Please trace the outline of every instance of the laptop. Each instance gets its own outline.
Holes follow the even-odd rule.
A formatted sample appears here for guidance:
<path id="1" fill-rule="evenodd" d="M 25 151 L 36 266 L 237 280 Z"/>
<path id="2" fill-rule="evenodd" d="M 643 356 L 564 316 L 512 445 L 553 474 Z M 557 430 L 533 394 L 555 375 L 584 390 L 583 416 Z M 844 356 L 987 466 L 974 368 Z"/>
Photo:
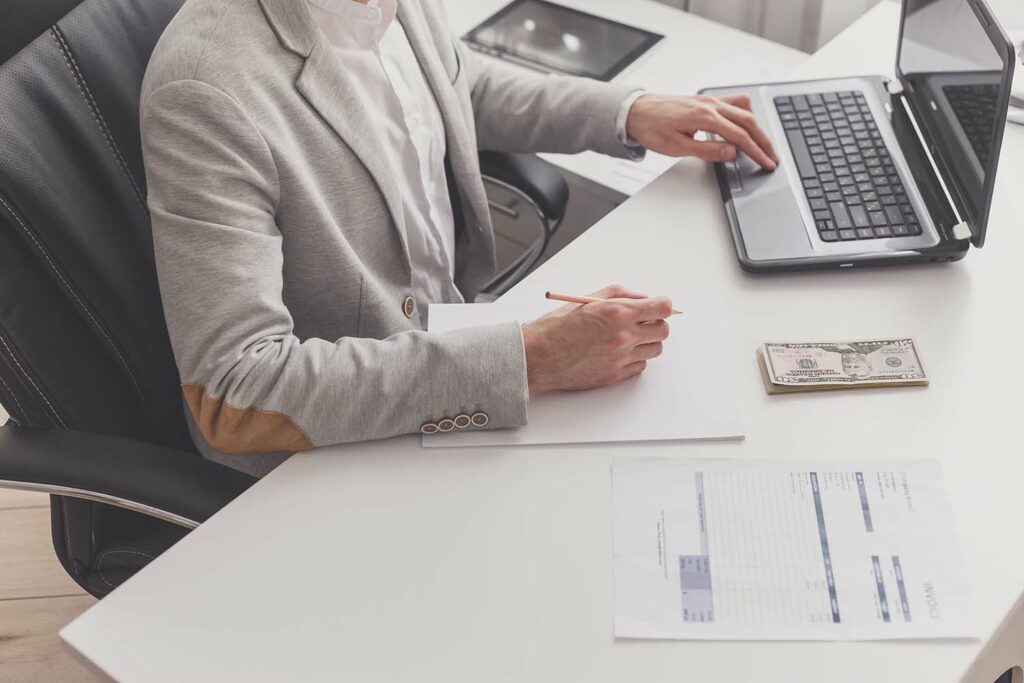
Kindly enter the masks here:
<path id="1" fill-rule="evenodd" d="M 903 0 L 895 79 L 867 76 L 706 89 L 701 92 L 717 96 L 745 92 L 751 96 L 755 114 L 772 139 L 782 162 L 775 172 L 766 172 L 742 152 L 734 162 L 714 164 L 741 267 L 756 272 L 955 261 L 964 257 L 971 245 L 983 246 L 1011 88 L 1015 51 L 984 0 Z"/>

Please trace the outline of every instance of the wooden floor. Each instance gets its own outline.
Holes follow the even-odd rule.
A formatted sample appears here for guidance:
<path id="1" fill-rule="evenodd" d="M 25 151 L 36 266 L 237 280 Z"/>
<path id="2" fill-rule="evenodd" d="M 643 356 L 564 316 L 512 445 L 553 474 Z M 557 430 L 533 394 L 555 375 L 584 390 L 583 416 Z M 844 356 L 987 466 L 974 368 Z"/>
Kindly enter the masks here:
<path id="1" fill-rule="evenodd" d="M 23 683 L 94 683 L 96 679 L 66 651 L 58 639 L 56 632 L 96 601 L 66 575 L 55 556 L 50 539 L 48 496 L 0 489 L 0 681 Z M 7 419 L 0 408 L 0 426 Z"/>

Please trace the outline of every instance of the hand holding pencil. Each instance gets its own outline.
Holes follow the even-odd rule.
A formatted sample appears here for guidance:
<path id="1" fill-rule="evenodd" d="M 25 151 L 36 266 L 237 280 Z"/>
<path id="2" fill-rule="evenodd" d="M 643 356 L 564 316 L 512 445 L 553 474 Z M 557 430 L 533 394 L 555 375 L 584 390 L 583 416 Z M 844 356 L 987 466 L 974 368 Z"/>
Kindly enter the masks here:
<path id="1" fill-rule="evenodd" d="M 562 307 L 535 321 L 523 326 L 523 336 L 526 353 L 528 383 L 531 392 L 590 389 L 617 382 L 644 372 L 649 361 L 660 355 L 669 332 L 668 317 L 679 312 L 674 310 L 670 300 L 664 297 L 649 297 L 612 285 L 586 297 L 548 293 L 548 298 L 584 305 Z"/>

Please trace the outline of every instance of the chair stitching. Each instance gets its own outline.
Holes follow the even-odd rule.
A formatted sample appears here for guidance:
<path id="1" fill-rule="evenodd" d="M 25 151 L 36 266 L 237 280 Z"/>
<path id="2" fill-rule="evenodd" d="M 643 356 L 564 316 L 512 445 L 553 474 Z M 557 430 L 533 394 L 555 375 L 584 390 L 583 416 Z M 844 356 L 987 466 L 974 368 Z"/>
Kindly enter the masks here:
<path id="1" fill-rule="evenodd" d="M 121 549 L 107 549 L 99 554 L 96 560 L 96 566 L 98 570 L 104 558 L 109 555 L 116 554 L 130 554 L 142 556 L 150 560 L 156 559 L 154 555 L 135 550 Z"/>
<path id="2" fill-rule="evenodd" d="M 74 568 L 74 561 L 72 554 L 70 539 L 69 522 L 65 498 L 60 498 L 60 504 L 62 513 L 65 536 L 65 543 L 68 555 L 68 561 Z"/>
<path id="3" fill-rule="evenodd" d="M 96 561 L 96 573 L 101 580 L 112 589 L 116 589 L 117 586 L 108 581 L 104 573 L 100 567 L 104 558 L 109 555 L 114 554 L 132 554 L 141 556 L 151 560 L 155 559 L 154 555 L 149 554 L 134 550 L 120 549 L 109 549 L 100 553 Z"/>
<path id="4" fill-rule="evenodd" d="M 112 589 L 116 589 L 117 587 L 106 579 L 102 571 L 97 571 L 97 574 L 102 581 L 106 584 Z"/>
<path id="5" fill-rule="evenodd" d="M 128 169 L 127 164 L 116 143 L 106 123 L 78 65 L 62 32 L 56 24 L 49 29 L 53 37 L 75 79 L 76 84 L 101 132 L 107 144 L 125 177 L 129 183 L 137 200 L 145 213 L 149 214 L 148 208 L 138 185 Z"/>
<path id="6" fill-rule="evenodd" d="M 51 269 L 88 317 L 94 326 L 107 341 L 125 370 L 139 395 L 141 400 L 145 403 L 141 388 L 122 353 L 114 341 L 107 333 L 105 329 L 99 322 L 90 309 L 79 296 L 75 290 L 63 275 L 35 235 L 21 219 L 13 209 L 1 196 L 0 203 L 15 220 L 34 244 L 49 265 Z"/>
<path id="7" fill-rule="evenodd" d="M 21 364 L 12 350 L 2 335 L 0 335 L 0 344 L 2 344 L 26 380 L 34 387 L 36 391 L 50 409 L 53 416 L 64 430 L 69 428 L 48 398 L 31 376 Z M 0 202 L 4 201 L 0 198 Z"/>
<path id="8" fill-rule="evenodd" d="M 27 420 L 27 414 L 23 407 L 20 403 L 16 395 L 9 385 L 0 376 L 0 384 L 11 397 L 18 410 L 21 414 L 22 418 Z"/>

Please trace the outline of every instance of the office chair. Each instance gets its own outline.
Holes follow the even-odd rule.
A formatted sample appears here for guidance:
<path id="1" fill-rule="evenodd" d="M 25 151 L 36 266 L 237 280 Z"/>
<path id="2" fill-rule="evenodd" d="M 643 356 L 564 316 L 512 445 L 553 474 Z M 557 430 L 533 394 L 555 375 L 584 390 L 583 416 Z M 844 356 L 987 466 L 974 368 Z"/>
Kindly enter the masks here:
<path id="1" fill-rule="evenodd" d="M 137 116 L 143 73 L 157 38 L 184 0 L 7 0 L 0 32 L 0 402 L 11 418 L 0 430 L 0 486 L 50 493 L 52 538 L 57 557 L 70 576 L 94 597 L 105 595 L 253 484 L 254 478 L 202 458 L 193 447 L 185 424 L 178 376 L 167 335 L 155 273 Z M 558 173 L 536 158 L 488 153 L 483 160 L 488 174 L 523 196 L 543 218 L 542 240 L 563 216 L 569 191 Z"/>
<path id="2" fill-rule="evenodd" d="M 517 221 L 522 218 L 520 207 L 523 203 L 531 209 L 530 218 L 535 220 L 539 233 L 528 248 L 503 269 L 483 288 L 477 301 L 492 301 L 512 287 L 533 269 L 545 252 L 551 239 L 563 221 L 569 197 L 569 187 L 563 176 L 553 166 L 533 155 L 517 155 L 493 152 L 480 152 L 479 159 L 485 187 L 497 188 L 511 196 L 511 201 L 502 202 L 494 198 L 493 189 L 489 197 L 489 204 L 492 210 Z"/>

